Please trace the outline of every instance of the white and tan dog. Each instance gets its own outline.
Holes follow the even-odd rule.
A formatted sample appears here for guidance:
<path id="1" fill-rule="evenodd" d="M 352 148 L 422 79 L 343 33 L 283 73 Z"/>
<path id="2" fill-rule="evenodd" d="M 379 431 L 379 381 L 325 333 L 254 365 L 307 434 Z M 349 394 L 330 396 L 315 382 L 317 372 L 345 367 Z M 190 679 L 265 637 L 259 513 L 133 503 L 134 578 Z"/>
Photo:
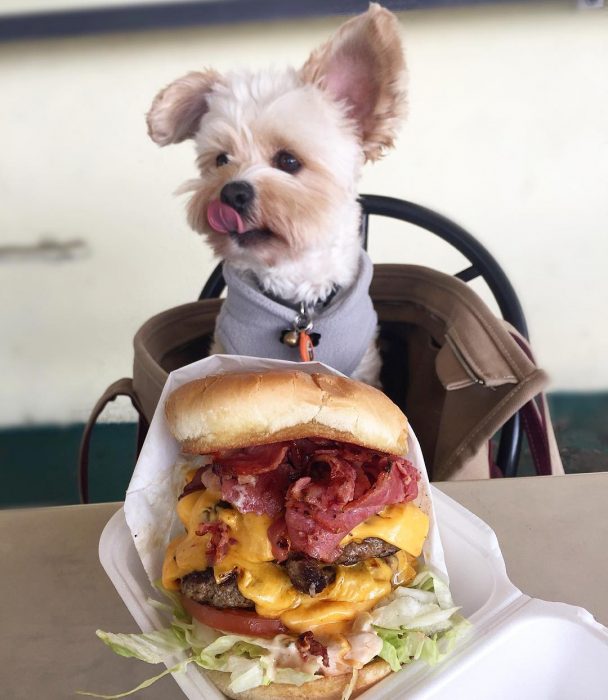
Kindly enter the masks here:
<path id="1" fill-rule="evenodd" d="M 193 138 L 201 177 L 188 182 L 181 191 L 193 191 L 188 207 L 188 220 L 193 230 L 206 235 L 215 253 L 223 259 L 228 295 L 217 324 L 213 351 L 298 360 L 297 350 L 287 344 L 302 332 L 316 340 L 315 332 L 321 335 L 314 356 L 348 375 L 378 385 L 380 361 L 375 342 L 377 320 L 368 296 L 372 265 L 361 247 L 357 185 L 364 162 L 377 160 L 393 143 L 405 109 L 405 65 L 396 16 L 374 3 L 367 12 L 345 23 L 327 43 L 314 51 L 300 70 L 239 72 L 222 75 L 212 70 L 193 72 L 173 82 L 157 95 L 147 116 L 150 137 L 161 146 Z"/>

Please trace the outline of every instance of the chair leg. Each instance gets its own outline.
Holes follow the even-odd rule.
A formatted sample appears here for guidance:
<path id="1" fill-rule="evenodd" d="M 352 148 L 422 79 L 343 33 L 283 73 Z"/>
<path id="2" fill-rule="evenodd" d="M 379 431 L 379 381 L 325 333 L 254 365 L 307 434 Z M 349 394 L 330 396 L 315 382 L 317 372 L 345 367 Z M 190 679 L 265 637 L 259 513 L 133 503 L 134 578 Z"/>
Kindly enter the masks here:
<path id="1" fill-rule="evenodd" d="M 521 419 L 518 411 L 504 426 L 501 431 L 496 463 L 505 477 L 513 477 L 517 475 L 517 471 L 520 455 L 522 442 Z"/>

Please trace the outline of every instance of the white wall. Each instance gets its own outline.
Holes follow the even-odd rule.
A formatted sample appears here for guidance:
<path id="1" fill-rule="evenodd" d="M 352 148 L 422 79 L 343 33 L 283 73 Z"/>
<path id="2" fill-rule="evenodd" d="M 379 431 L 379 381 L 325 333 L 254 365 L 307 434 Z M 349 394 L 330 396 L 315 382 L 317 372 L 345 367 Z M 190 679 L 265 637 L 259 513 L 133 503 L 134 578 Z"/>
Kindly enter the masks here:
<path id="1" fill-rule="evenodd" d="M 21 254 L 0 258 L 1 361 L 3 372 L 0 425 L 84 420 L 96 398 L 110 381 L 130 373 L 132 336 L 141 323 L 158 311 L 196 298 L 215 261 L 184 221 L 184 200 L 171 196 L 176 187 L 195 172 L 190 144 L 159 150 L 147 138 L 143 117 L 157 89 L 185 71 L 208 65 L 224 69 L 240 65 L 297 64 L 343 20 L 329 19 L 0 44 L 0 246 L 34 244 L 46 235 L 61 241 L 83 238 L 87 253 L 62 264 Z M 478 237 L 503 265 L 523 301 L 538 358 L 553 377 L 552 389 L 608 389 L 608 334 L 605 329 L 608 198 L 608 11 L 577 12 L 571 2 L 541 6 L 474 7 L 460 10 L 407 12 L 400 14 L 411 72 L 411 114 L 395 153 L 366 171 L 360 190 L 415 200 L 450 216 Z M 427 235 L 404 236 L 384 223 L 372 234 L 371 251 L 375 261 L 416 261 L 453 272 L 461 266 L 458 257 Z M 108 415 L 114 418 L 125 414 L 124 403 Z"/>

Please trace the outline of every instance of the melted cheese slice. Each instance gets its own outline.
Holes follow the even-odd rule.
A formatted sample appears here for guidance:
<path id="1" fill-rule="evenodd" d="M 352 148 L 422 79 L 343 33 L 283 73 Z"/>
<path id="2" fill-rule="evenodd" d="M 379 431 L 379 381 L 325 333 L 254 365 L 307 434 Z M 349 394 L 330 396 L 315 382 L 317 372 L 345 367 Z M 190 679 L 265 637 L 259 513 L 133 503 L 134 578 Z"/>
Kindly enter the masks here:
<path id="1" fill-rule="evenodd" d="M 191 572 L 204 570 L 209 566 L 206 549 L 212 534 L 196 535 L 196 529 L 200 523 L 215 520 L 220 520 L 226 523 L 230 529 L 231 536 L 235 541 L 221 561 L 214 566 L 214 573 L 218 581 L 227 573 L 246 564 L 253 564 L 273 561 L 273 556 L 267 532 L 272 520 L 269 516 L 250 513 L 242 514 L 231 508 L 223 508 L 216 506 L 221 494 L 205 490 L 189 494 L 178 501 L 177 513 L 187 533 L 178 537 L 169 544 L 165 557 L 162 575 L 163 586 L 170 590 L 179 590 L 179 579 Z"/>
<path id="2" fill-rule="evenodd" d="M 281 621 L 290 629 L 300 633 L 309 629 L 314 632 L 329 625 L 336 631 L 336 623 L 344 623 L 352 621 L 356 613 L 368 611 L 392 590 L 391 579 L 394 571 L 391 566 L 383 560 L 373 558 L 352 566 L 336 566 L 336 580 L 314 597 L 300 593 L 298 606 L 280 615 Z"/>
<path id="3" fill-rule="evenodd" d="M 340 544 L 372 537 L 379 537 L 402 550 L 388 560 L 372 558 L 352 566 L 336 566 L 336 580 L 314 597 L 298 591 L 292 584 L 284 568 L 274 563 L 267 531 L 272 521 L 270 517 L 217 506 L 220 494 L 206 490 L 188 494 L 178 502 L 177 513 L 187 532 L 169 543 L 163 566 L 162 581 L 164 588 L 178 590 L 180 578 L 192 572 L 206 569 L 209 565 L 205 551 L 211 534 L 196 535 L 196 528 L 202 522 L 221 520 L 228 525 L 233 543 L 222 560 L 214 565 L 214 573 L 217 581 L 233 570 L 238 570 L 237 585 L 242 595 L 254 602 L 257 613 L 265 617 L 278 618 L 290 629 L 298 633 L 310 630 L 338 632 L 343 631 L 358 612 L 368 611 L 390 592 L 393 584 L 402 584 L 412 579 L 416 573 L 414 565 L 428 531 L 428 517 L 412 503 L 389 506 L 356 527 Z"/>
<path id="4" fill-rule="evenodd" d="M 206 569 L 208 565 L 205 550 L 211 535 L 198 536 L 195 532 L 198 525 L 209 520 L 213 508 L 219 499 L 220 495 L 208 490 L 192 492 L 179 500 L 177 506 L 177 514 L 186 530 L 186 535 L 181 535 L 174 539 L 168 546 L 165 556 L 162 573 L 162 585 L 169 590 L 179 590 L 179 579 L 189 573 Z"/>
<path id="5" fill-rule="evenodd" d="M 429 531 L 429 518 L 414 503 L 409 502 L 404 504 L 398 504 L 387 506 L 378 514 L 372 516 L 352 530 L 339 544 L 343 546 L 354 540 L 360 541 L 369 537 L 376 537 L 407 552 L 413 556 L 417 557 L 421 554 L 423 544 Z"/>

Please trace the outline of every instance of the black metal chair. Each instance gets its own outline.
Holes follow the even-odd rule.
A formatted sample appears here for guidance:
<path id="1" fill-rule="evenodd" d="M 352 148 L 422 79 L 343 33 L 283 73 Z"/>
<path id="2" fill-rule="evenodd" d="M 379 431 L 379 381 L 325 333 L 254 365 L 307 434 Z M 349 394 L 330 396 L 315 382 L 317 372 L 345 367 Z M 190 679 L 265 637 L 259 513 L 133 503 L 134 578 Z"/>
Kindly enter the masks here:
<path id="1" fill-rule="evenodd" d="M 513 326 L 523 337 L 528 338 L 528 329 L 520 302 L 504 271 L 493 257 L 471 234 L 449 219 L 427 208 L 411 202 L 390 197 L 374 195 L 360 195 L 362 211 L 361 233 L 362 245 L 367 250 L 369 223 L 369 216 L 379 216 L 388 217 L 412 224 L 426 230 L 444 240 L 461 253 L 471 264 L 457 273 L 456 277 L 465 282 L 469 282 L 479 277 L 483 278 L 495 298 L 503 318 Z M 517 412 L 501 429 L 496 459 L 496 463 L 506 477 L 516 476 L 522 444 L 521 416 Z M 220 296 L 225 286 L 221 262 L 210 275 L 199 296 L 199 300 L 216 298 Z"/>

